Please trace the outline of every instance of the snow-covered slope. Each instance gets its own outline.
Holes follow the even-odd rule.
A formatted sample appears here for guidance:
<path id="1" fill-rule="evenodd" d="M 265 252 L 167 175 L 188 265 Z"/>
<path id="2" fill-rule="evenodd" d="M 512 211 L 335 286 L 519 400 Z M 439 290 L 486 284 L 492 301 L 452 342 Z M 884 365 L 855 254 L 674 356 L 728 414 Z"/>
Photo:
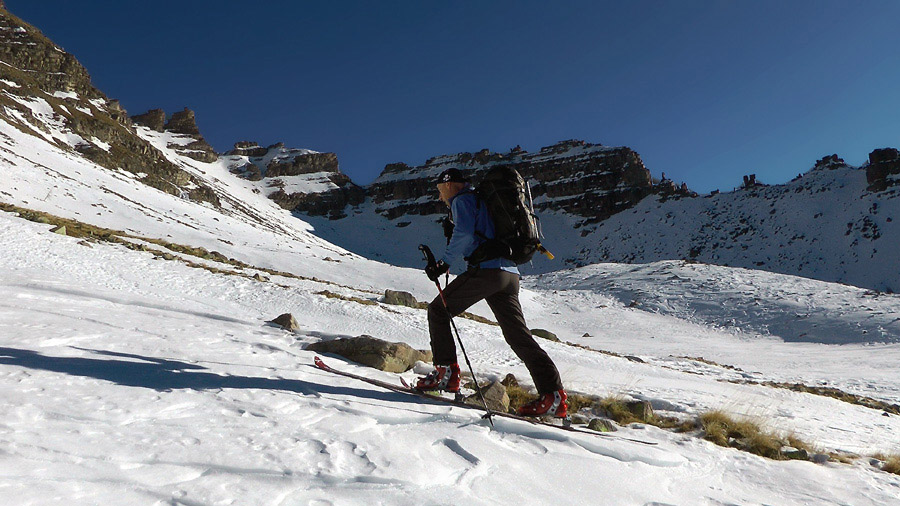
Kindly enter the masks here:
<path id="1" fill-rule="evenodd" d="M 4 393 L 4 469 L 0 486 L 27 504 L 64 496 L 69 503 L 214 503 L 283 504 L 325 501 L 336 503 L 517 503 L 561 487 L 569 492 L 557 502 L 584 503 L 601 489 L 610 503 L 885 503 L 900 485 L 900 479 L 869 466 L 865 458 L 848 465 L 769 461 L 702 441 L 694 434 L 675 434 L 644 425 L 623 429 L 624 433 L 658 442 L 656 447 L 556 432 L 502 420 L 492 432 L 470 412 L 421 402 L 314 370 L 305 343 L 364 334 L 428 348 L 425 311 L 326 298 L 323 289 L 374 301 L 385 288 L 406 289 L 426 300 L 434 288 L 420 272 L 362 259 L 319 238 L 317 229 L 278 207 L 251 182 L 232 176 L 227 158 L 208 164 L 178 155 L 172 147 L 191 139 L 138 127 L 137 132 L 171 162 L 214 191 L 221 206 L 172 195 L 146 186 L 130 173 L 103 168 L 45 138 L 11 129 L 1 140 L 6 171 L 1 190 L 4 202 L 143 236 L 217 251 L 251 265 L 292 273 L 303 278 L 270 275 L 259 279 L 215 273 L 104 242 L 84 241 L 49 233 L 49 227 L 0 213 L 2 292 L 0 315 L 0 388 Z M 900 427 L 895 416 L 833 399 L 741 382 L 794 382 L 833 387 L 889 403 L 900 403 L 900 378 L 892 371 L 899 358 L 896 297 L 823 282 L 742 269 L 668 262 L 643 266 L 599 265 L 527 279 L 522 297 L 530 325 L 554 330 L 564 341 L 641 357 L 641 363 L 559 343 L 545 343 L 571 391 L 649 400 L 658 413 L 687 419 L 712 408 L 757 418 L 773 430 L 793 432 L 824 450 L 862 454 L 899 452 Z M 507 348 L 497 328 L 461 319 L 459 325 L 477 371 L 484 378 L 499 378 L 510 372 L 527 382 L 527 372 Z M 266 325 L 266 321 L 286 311 L 295 314 L 303 330 L 294 335 Z M 236 273 L 235 266 L 204 261 L 205 265 Z M 359 232 L 362 239 L 384 241 L 378 232 Z M 390 374 L 360 370 L 392 381 Z M 361 369 L 331 358 L 340 368 Z M 689 358 L 701 356 L 722 366 Z"/>
<path id="2" fill-rule="evenodd" d="M 648 197 L 632 209 L 621 212 L 595 227 L 582 243 L 576 262 L 582 265 L 605 261 L 644 263 L 667 259 L 691 259 L 714 264 L 744 267 L 850 284 L 871 289 L 900 291 L 900 274 L 896 268 L 900 243 L 900 191 L 895 187 L 879 192 L 868 191 L 865 169 L 839 164 L 816 167 L 792 182 L 780 185 L 743 189 L 708 196 L 665 201 L 655 196 Z"/>
<path id="3" fill-rule="evenodd" d="M 428 403 L 315 370 L 304 343 L 362 333 L 427 346 L 425 311 L 365 305 L 322 297 L 323 283 L 273 276 L 270 282 L 209 272 L 107 243 L 87 243 L 48 232 L 49 227 L 0 212 L 0 388 L 3 413 L 0 488 L 19 504 L 216 504 L 519 504 L 523 502 L 579 504 L 888 504 L 896 498 L 900 477 L 873 469 L 865 458 L 850 464 L 772 461 L 702 441 L 693 434 L 676 434 L 640 424 L 619 432 L 659 443 L 654 447 L 587 435 L 570 434 L 502 419 L 492 431 L 471 411 Z M 567 337 L 566 329 L 591 330 L 594 345 L 602 343 L 639 353 L 645 364 L 556 343 L 545 343 L 571 390 L 650 399 L 659 412 L 686 416 L 711 407 L 749 414 L 831 450 L 898 452 L 899 418 L 832 399 L 759 386 L 722 383 L 735 371 L 668 356 L 673 351 L 720 358 L 721 354 L 762 378 L 769 371 L 793 367 L 796 353 L 815 353 L 829 370 L 863 377 L 884 362 L 897 362 L 897 345 L 871 349 L 869 364 L 839 358 L 866 353 L 865 347 L 789 343 L 631 307 L 586 287 L 597 271 L 583 272 L 581 289 L 566 292 L 535 287 L 524 295 L 527 316 Z M 460 330 L 479 373 L 492 378 L 511 372 L 528 377 L 494 327 L 461 319 Z M 265 325 L 265 319 L 290 310 L 302 324 L 298 335 Z M 392 381 L 391 375 L 330 359 L 335 366 Z M 315 273 L 325 279 L 341 272 L 341 265 L 325 263 Z M 376 282 L 393 284 L 406 271 L 394 268 Z M 793 374 L 808 381 L 817 375 L 800 367 Z M 669 344 L 655 351 L 651 342 L 665 339 Z M 720 267 L 716 278 L 727 278 L 729 269 Z M 896 388 L 883 397 L 898 400 Z M 371 293 L 341 289 L 367 298 Z M 584 302 L 607 305 L 593 309 Z"/>

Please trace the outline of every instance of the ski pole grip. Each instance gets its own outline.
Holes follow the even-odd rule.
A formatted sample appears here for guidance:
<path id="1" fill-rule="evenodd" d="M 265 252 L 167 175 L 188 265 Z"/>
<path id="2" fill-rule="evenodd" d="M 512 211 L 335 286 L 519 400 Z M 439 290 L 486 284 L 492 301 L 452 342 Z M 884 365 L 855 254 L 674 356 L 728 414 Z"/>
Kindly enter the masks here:
<path id="1" fill-rule="evenodd" d="M 437 265 L 433 254 L 428 246 L 424 244 L 420 244 L 419 249 L 423 254 L 428 266 L 432 266 Z"/>

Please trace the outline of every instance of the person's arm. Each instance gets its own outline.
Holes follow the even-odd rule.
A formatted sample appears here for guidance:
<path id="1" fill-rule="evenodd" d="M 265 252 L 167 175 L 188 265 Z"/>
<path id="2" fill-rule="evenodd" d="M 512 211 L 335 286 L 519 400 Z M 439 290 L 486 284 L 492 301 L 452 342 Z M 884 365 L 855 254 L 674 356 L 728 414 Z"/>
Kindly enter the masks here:
<path id="1" fill-rule="evenodd" d="M 449 266 L 462 261 L 464 254 L 469 251 L 476 241 L 475 232 L 475 222 L 477 210 L 477 203 L 475 199 L 467 195 L 461 195 L 454 199 L 451 204 L 451 208 L 455 226 L 448 245 L 440 261 Z"/>

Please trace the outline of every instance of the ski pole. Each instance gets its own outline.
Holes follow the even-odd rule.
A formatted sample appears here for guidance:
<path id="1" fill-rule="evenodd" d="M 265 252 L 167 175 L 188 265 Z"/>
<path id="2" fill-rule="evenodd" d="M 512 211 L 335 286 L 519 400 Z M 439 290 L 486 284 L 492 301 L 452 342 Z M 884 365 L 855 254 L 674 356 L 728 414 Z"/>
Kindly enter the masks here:
<path id="1" fill-rule="evenodd" d="M 439 295 L 446 312 L 467 365 L 473 377 L 476 389 L 486 413 L 482 418 L 488 420 L 492 428 L 494 427 L 492 419 L 493 414 L 487 404 L 479 385 L 471 363 L 469 359 L 457 328 L 454 321 L 439 281 L 435 279 L 435 284 L 438 290 Z M 428 265 L 431 266 L 436 265 L 434 257 L 429 247 L 422 243 L 419 248 L 422 252 Z"/>

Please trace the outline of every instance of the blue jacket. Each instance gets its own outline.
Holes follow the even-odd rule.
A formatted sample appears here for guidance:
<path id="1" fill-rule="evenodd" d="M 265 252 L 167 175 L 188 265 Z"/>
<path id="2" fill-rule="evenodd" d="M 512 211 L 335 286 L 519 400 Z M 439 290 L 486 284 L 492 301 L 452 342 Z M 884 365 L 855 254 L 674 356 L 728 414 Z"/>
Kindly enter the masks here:
<path id="1" fill-rule="evenodd" d="M 441 260 L 451 266 L 462 264 L 464 258 L 470 255 L 479 245 L 495 236 L 494 224 L 487 210 L 487 206 L 481 203 L 471 188 L 465 188 L 450 200 L 451 215 L 455 226 L 449 243 Z M 482 262 L 477 266 L 482 269 L 501 269 L 515 274 L 519 274 L 516 264 L 509 259 L 499 258 Z"/>

